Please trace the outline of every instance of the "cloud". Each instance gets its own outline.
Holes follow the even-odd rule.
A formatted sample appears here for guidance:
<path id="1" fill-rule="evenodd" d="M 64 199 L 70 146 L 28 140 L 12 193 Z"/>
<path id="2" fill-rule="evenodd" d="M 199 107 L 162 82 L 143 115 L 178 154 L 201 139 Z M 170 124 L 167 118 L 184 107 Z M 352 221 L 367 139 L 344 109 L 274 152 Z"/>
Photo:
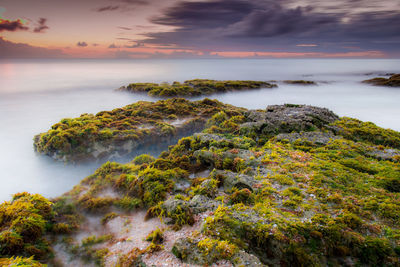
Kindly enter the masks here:
<path id="1" fill-rule="evenodd" d="M 69 57 L 60 50 L 58 49 L 50 49 L 32 46 L 27 44 L 19 43 L 14 43 L 6 40 L 0 37 L 0 58 L 64 58 Z"/>
<path id="2" fill-rule="evenodd" d="M 119 26 L 118 28 L 120 29 L 129 31 L 133 29 L 132 28 Z"/>
<path id="3" fill-rule="evenodd" d="M 149 3 L 149 1 L 145 0 L 114 0 L 120 2 L 127 4 L 134 5 L 148 5 Z"/>
<path id="4" fill-rule="evenodd" d="M 316 47 L 319 45 L 315 44 L 298 44 L 295 46 L 300 47 Z"/>
<path id="5" fill-rule="evenodd" d="M 300 52 L 311 47 L 300 44 L 313 44 L 318 41 L 319 46 L 313 46 L 314 52 L 331 52 L 346 53 L 345 43 L 355 43 L 366 51 L 374 51 L 383 49 L 389 51 L 399 51 L 400 37 L 400 9 L 371 11 L 367 11 L 367 0 L 340 0 L 357 7 L 351 10 L 324 5 L 325 1 L 315 0 L 312 5 L 299 5 L 305 1 L 281 0 L 213 0 L 207 1 L 197 0 L 179 2 L 163 11 L 160 15 L 151 18 L 150 21 L 156 25 L 173 26 L 174 30 L 146 33 L 142 34 L 148 38 L 143 42 L 158 45 L 171 44 L 182 47 L 190 47 L 194 50 L 212 50 L 216 51 L 227 50 L 236 51 L 240 50 L 247 51 L 280 51 L 292 49 L 296 52 Z M 387 42 L 384 44 L 376 44 L 377 40 Z"/>
<path id="6" fill-rule="evenodd" d="M 120 40 L 131 41 L 129 42 L 135 41 L 135 40 L 131 38 L 119 37 L 115 39 Z"/>
<path id="7" fill-rule="evenodd" d="M 10 31 L 12 32 L 20 30 L 28 30 L 29 28 L 24 25 L 21 19 L 14 20 L 0 19 L 0 32 L 5 31 Z"/>
<path id="8" fill-rule="evenodd" d="M 37 21 L 37 25 L 34 29 L 35 34 L 36 33 L 40 33 L 45 31 L 46 30 L 50 28 L 46 25 L 47 19 L 45 18 L 39 18 L 38 23 Z"/>
<path id="9" fill-rule="evenodd" d="M 86 47 L 89 45 L 87 43 L 83 41 L 84 42 L 79 41 L 76 45 L 79 47 Z"/>
<path id="10" fill-rule="evenodd" d="M 113 42 L 113 44 L 110 44 L 108 47 L 108 48 L 113 49 L 118 48 L 120 47 L 116 46 Z"/>
<path id="11" fill-rule="evenodd" d="M 128 48 L 135 48 L 142 47 L 145 45 L 142 43 L 139 42 L 135 43 L 131 45 L 126 45 L 123 47 Z"/>
<path id="12" fill-rule="evenodd" d="M 110 5 L 108 6 L 100 7 L 94 10 L 97 12 L 113 11 L 114 11 L 120 8 L 120 6 L 114 5 L 115 6 Z"/>

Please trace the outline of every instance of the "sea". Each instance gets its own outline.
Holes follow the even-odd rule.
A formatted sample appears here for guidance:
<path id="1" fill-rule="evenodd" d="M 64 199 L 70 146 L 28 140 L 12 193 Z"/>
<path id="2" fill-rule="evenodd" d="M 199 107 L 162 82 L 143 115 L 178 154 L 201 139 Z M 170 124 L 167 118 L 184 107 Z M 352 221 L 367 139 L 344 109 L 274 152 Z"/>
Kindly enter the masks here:
<path id="1" fill-rule="evenodd" d="M 120 107 L 142 100 L 153 101 L 158 99 L 146 95 L 122 92 L 115 89 L 133 82 L 172 82 L 198 78 L 224 80 L 250 80 L 273 81 L 278 84 L 278 88 L 216 94 L 206 97 L 250 109 L 263 109 L 270 105 L 289 103 L 296 104 L 306 104 L 329 108 L 337 114 L 372 122 L 382 127 L 400 131 L 400 88 L 379 87 L 361 83 L 363 80 L 375 77 L 385 77 L 391 73 L 400 73 L 400 60 L 396 59 L 193 59 L 159 60 L 100 60 L 96 59 L 40 60 L 0 60 L 0 201 L 9 200 L 14 193 L 26 191 L 33 193 L 39 193 L 47 197 L 56 197 L 71 189 L 100 166 L 101 162 L 86 164 L 66 164 L 35 153 L 33 147 L 33 138 L 36 134 L 47 131 L 52 125 L 64 118 L 76 117 L 83 113 L 95 113 Z M 283 80 L 314 80 L 318 86 L 287 85 Z M 131 159 L 121 158 L 119 162 L 126 162 Z M 157 155 L 160 151 L 152 150 L 151 154 Z"/>

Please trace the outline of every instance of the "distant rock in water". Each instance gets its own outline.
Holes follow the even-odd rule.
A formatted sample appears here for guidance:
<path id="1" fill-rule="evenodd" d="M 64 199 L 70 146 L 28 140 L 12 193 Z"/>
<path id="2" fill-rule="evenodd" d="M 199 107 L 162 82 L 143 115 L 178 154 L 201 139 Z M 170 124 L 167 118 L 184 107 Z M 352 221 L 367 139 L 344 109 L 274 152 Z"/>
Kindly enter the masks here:
<path id="1" fill-rule="evenodd" d="M 159 84 L 155 83 L 132 83 L 125 87 L 125 85 L 117 90 L 132 92 L 145 92 L 150 96 L 173 97 L 181 97 L 194 96 L 207 95 L 231 91 L 248 90 L 252 89 L 269 88 L 277 87 L 277 85 L 261 81 L 222 81 L 203 79 L 196 79 L 192 80 L 188 80 L 182 83 L 174 82 L 172 84 L 164 83 Z"/>
<path id="2" fill-rule="evenodd" d="M 286 80 L 283 82 L 287 84 L 298 85 L 317 85 L 317 83 L 313 81 L 301 80 Z"/>
<path id="3" fill-rule="evenodd" d="M 400 87 L 400 74 L 394 74 L 388 78 L 382 78 L 380 77 L 367 80 L 363 81 L 363 83 L 366 83 L 378 86 L 398 87 Z"/>

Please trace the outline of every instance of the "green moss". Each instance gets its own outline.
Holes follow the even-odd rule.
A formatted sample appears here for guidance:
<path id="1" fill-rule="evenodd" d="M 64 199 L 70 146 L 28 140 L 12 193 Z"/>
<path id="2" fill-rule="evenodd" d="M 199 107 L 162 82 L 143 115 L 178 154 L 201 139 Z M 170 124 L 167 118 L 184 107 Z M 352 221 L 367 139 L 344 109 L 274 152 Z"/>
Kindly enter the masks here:
<path id="1" fill-rule="evenodd" d="M 155 161 L 155 158 L 152 156 L 145 154 L 141 154 L 143 155 L 140 155 L 136 157 L 132 160 L 132 163 L 139 165 L 145 164 L 149 164 Z"/>
<path id="2" fill-rule="evenodd" d="M 146 237 L 146 241 L 153 242 L 151 243 L 159 244 L 163 243 L 164 239 L 163 233 L 165 231 L 158 228 L 157 229 L 153 231 Z"/>
<path id="3" fill-rule="evenodd" d="M 112 235 L 107 235 L 97 236 L 94 235 L 87 237 L 82 240 L 81 245 L 83 247 L 92 246 L 101 243 L 103 243 L 112 239 Z"/>
<path id="4" fill-rule="evenodd" d="M 396 148 L 400 148 L 400 133 L 390 129 L 385 129 L 381 128 L 370 122 L 363 122 L 359 120 L 345 117 L 332 124 L 338 127 L 338 133 L 348 139 L 356 141 L 362 141 L 371 143 L 377 145 L 382 145 Z"/>
<path id="5" fill-rule="evenodd" d="M 106 157 L 117 151 L 123 154 L 130 151 L 124 144 L 133 149 L 141 145 L 158 144 L 156 140 L 160 135 L 171 138 L 178 134 L 203 128 L 205 120 L 222 110 L 231 116 L 240 115 L 243 109 L 225 105 L 215 100 L 206 99 L 192 102 L 179 98 L 174 98 L 153 103 L 143 101 L 110 111 L 103 111 L 96 114 L 83 114 L 79 117 L 64 119 L 55 125 L 47 132 L 34 137 L 34 147 L 37 152 L 65 161 L 85 161 Z M 178 127 L 168 119 L 172 115 L 178 119 L 187 120 L 184 124 Z M 138 161 L 151 160 L 151 158 L 142 156 Z M 98 150 L 98 146 L 112 149 L 102 149 Z"/>
<path id="6" fill-rule="evenodd" d="M 34 260 L 33 261 L 33 257 L 28 258 L 20 257 L 14 257 L 10 258 L 0 258 L 0 265 L 3 266 L 10 266 L 33 267 L 45 267 L 48 265 L 44 264 L 41 264 L 41 263 Z"/>
<path id="7" fill-rule="evenodd" d="M 232 244 L 227 241 L 221 241 L 214 239 L 209 238 L 205 238 L 198 242 L 197 246 L 200 250 L 202 254 L 206 257 L 208 256 L 208 261 L 211 262 L 215 262 L 219 260 L 226 259 L 231 259 L 232 257 L 238 250 L 237 246 L 236 246 Z"/>
<path id="8" fill-rule="evenodd" d="M 48 242 L 44 237 L 46 230 L 46 226 L 53 220 L 54 216 L 52 208 L 52 203 L 40 195 L 25 193 L 15 194 L 11 202 L 5 202 L 0 205 L 0 251 L 1 255 L 14 256 L 14 255 L 35 256 L 36 259 L 44 258 L 49 255 L 50 249 Z"/>
<path id="9" fill-rule="evenodd" d="M 277 86 L 275 84 L 259 81 L 221 81 L 201 79 L 187 80 L 183 83 L 175 82 L 171 84 L 165 83 L 160 84 L 150 83 L 132 83 L 125 87 L 121 87 L 120 90 L 132 92 L 145 92 L 151 96 L 172 97 L 197 96 L 236 90 L 245 90 L 263 88 L 272 88 Z"/>
<path id="10" fill-rule="evenodd" d="M 317 266 L 326 265 L 339 266 L 345 261 L 351 261 L 357 266 L 395 266 L 398 258 L 400 239 L 400 194 L 397 186 L 400 176 L 400 163 L 390 156 L 398 144 L 398 132 L 384 129 L 372 124 L 344 118 L 326 127 L 325 131 L 333 131 L 337 136 L 328 142 L 315 143 L 311 141 L 288 142 L 253 132 L 245 137 L 240 132 L 243 123 L 249 122 L 246 113 L 229 108 L 210 108 L 207 127 L 203 133 L 183 138 L 155 159 L 146 155 L 141 156 L 126 164 L 106 163 L 53 206 L 62 216 L 89 211 L 105 214 L 104 221 L 117 215 L 108 212 L 113 210 L 123 213 L 138 208 L 148 208 L 148 216 L 158 216 L 178 230 L 183 226 L 204 218 L 195 214 L 203 211 L 203 205 L 208 209 L 199 235 L 188 243 L 181 243 L 181 251 L 174 246 L 173 253 L 186 262 L 195 261 L 188 251 L 193 249 L 206 265 L 221 259 L 229 260 L 236 251 L 245 251 L 258 257 L 264 264 L 272 266 Z M 122 256 L 119 264 L 139 264 L 142 253 L 150 254 L 161 249 L 162 230 L 158 229 L 147 237 L 151 243 L 145 251 L 134 250 L 131 256 Z M 80 255 L 95 255 L 94 247 L 78 245 L 77 250 Z M 8 231 L 4 233 L 18 248 L 21 236 L 14 236 Z M 210 100 L 204 100 L 204 105 L 214 106 L 219 104 Z M 376 154 L 384 154 L 390 152 L 388 157 L 380 157 Z M 237 186 L 229 185 L 230 180 L 234 181 Z M 141 110 L 149 116 L 154 113 Z M 64 121 L 68 126 L 74 122 Z M 66 220 L 56 220 L 60 224 Z M 199 198 L 203 203 L 196 203 Z"/>

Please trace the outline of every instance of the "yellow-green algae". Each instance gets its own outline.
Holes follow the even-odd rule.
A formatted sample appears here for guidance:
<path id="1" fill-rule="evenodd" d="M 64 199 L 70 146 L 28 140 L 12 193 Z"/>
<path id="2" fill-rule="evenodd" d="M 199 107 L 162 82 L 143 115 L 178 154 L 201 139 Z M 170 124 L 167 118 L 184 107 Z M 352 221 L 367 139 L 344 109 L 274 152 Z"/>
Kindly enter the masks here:
<path id="1" fill-rule="evenodd" d="M 179 98 L 157 101 L 156 103 L 143 101 L 110 111 L 103 111 L 96 114 L 83 114 L 79 117 L 62 119 L 59 123 L 53 125 L 49 131 L 35 136 L 34 141 L 34 147 L 37 152 L 47 155 L 59 160 L 78 162 L 106 158 L 115 152 L 128 153 L 140 146 L 150 146 L 167 142 L 177 136 L 202 130 L 207 119 L 216 113 L 222 110 L 231 114 L 240 114 L 241 109 L 213 100 L 206 99 L 193 102 Z M 182 125 L 173 124 L 178 121 L 182 119 Z"/>
<path id="2" fill-rule="evenodd" d="M 398 154 L 394 153 L 385 158 L 377 156 L 390 148 L 391 154 L 398 146 L 398 132 L 378 127 L 373 124 L 347 118 L 316 128 L 309 128 L 311 132 L 336 134 L 336 138 L 324 143 L 315 143 L 301 138 L 294 141 L 278 139 L 269 133 L 260 138 L 260 133 L 240 130 L 242 124 L 249 120 L 246 112 L 237 113 L 222 109 L 209 119 L 203 133 L 183 138 L 155 159 L 147 155 L 142 155 L 125 164 L 110 162 L 106 163 L 67 194 L 50 202 L 42 200 L 33 211 L 52 223 L 48 232 L 41 222 L 35 231 L 35 241 L 21 237 L 24 244 L 43 240 L 46 231 L 50 236 L 67 236 L 84 222 L 84 214 L 89 213 L 103 216 L 103 222 L 138 209 L 148 209 L 148 216 L 159 216 L 165 220 L 170 219 L 177 231 L 183 224 L 193 224 L 193 215 L 201 209 L 209 210 L 211 214 L 204 222 L 201 232 L 204 241 L 192 239 L 192 244 L 204 262 L 210 263 L 223 259 L 235 262 L 238 251 L 245 251 L 258 257 L 264 264 L 294 266 L 335 266 L 344 265 L 367 266 L 399 266 L 400 248 L 400 166 Z M 101 265 L 109 253 L 103 249 L 92 249 L 91 245 L 106 240 L 110 237 L 90 237 L 80 244 L 72 240 L 65 239 L 66 244 L 75 244 L 75 254 Z M 147 250 L 132 250 L 130 254 L 120 257 L 119 266 L 131 263 L 138 263 L 142 254 L 162 249 L 162 231 L 158 230 L 147 237 L 152 241 Z M 7 219 L 7 210 L 13 206 L 32 206 L 32 196 L 25 193 L 10 202 L 4 203 L 1 208 L 2 236 L 8 235 L 13 219 Z M 34 257 L 38 259 L 47 259 L 43 255 L 13 248 L 2 254 L 12 260 L 14 256 Z M 189 258 L 175 246 L 172 252 L 184 261 Z M 192 173 L 202 173 L 206 170 L 211 171 L 200 178 L 191 178 Z M 195 202 L 199 196 L 202 202 Z M 184 187 L 178 185 L 186 183 Z"/>
<path id="3" fill-rule="evenodd" d="M 277 86 L 267 82 L 259 81 L 237 80 L 232 80 L 222 81 L 203 79 L 195 79 L 193 80 L 188 80 L 182 83 L 178 82 L 173 82 L 172 84 L 164 83 L 159 84 L 155 83 L 132 83 L 125 87 L 121 87 L 120 90 L 131 92 L 142 92 L 146 93 L 150 96 L 171 97 L 182 97 L 206 95 L 217 93 L 223 93 L 228 91 L 257 89 L 262 88 L 272 88 Z"/>

